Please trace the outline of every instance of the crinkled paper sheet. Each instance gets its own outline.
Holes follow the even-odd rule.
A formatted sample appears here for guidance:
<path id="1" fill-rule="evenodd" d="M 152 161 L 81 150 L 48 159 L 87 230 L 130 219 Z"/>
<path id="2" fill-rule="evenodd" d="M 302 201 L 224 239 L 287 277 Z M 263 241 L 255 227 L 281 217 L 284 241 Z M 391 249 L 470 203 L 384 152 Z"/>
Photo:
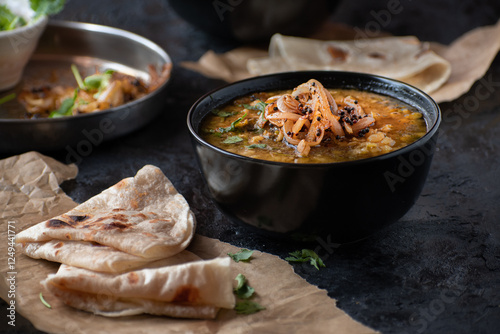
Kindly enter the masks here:
<path id="1" fill-rule="evenodd" d="M 439 55 L 450 62 L 452 70 L 450 77 L 446 83 L 437 90 L 429 94 L 438 103 L 454 100 L 468 91 L 474 83 L 485 74 L 500 49 L 500 20 L 496 25 L 480 27 L 470 31 L 457 39 L 449 45 L 444 45 L 436 43 L 430 43 L 431 49 Z M 267 51 L 249 47 L 241 47 L 222 54 L 217 54 L 211 50 L 207 51 L 197 62 L 182 61 L 181 65 L 186 68 L 200 73 L 208 77 L 232 82 L 251 77 L 246 68 L 247 60 L 252 58 L 267 57 Z M 322 30 L 311 38 L 326 40 L 346 40 L 353 39 L 356 35 L 353 29 L 339 24 L 327 24 Z"/>
<path id="2" fill-rule="evenodd" d="M 188 320 L 146 315 L 115 318 L 108 318 L 77 310 L 64 305 L 40 286 L 40 281 L 49 274 L 57 271 L 59 264 L 29 258 L 22 254 L 16 254 L 15 273 L 16 285 L 16 312 L 24 316 L 39 330 L 52 333 L 149 333 L 158 332 L 181 333 L 304 333 L 376 333 L 372 330 L 357 322 L 335 306 L 335 300 L 329 298 L 326 291 L 309 284 L 293 272 L 293 267 L 276 256 L 256 251 L 250 263 L 234 263 L 232 269 L 234 277 L 239 273 L 244 274 L 257 293 L 254 299 L 267 309 L 251 315 L 237 315 L 234 310 L 221 310 L 215 320 Z M 0 296 L 9 303 L 8 294 L 7 273 L 12 271 L 8 266 L 8 225 L 14 226 L 17 232 L 46 219 L 65 212 L 77 205 L 59 187 L 62 181 L 77 177 L 77 168 L 73 165 L 66 165 L 35 152 L 29 153 L 0 160 L 0 235 L 3 240 L 0 244 L 2 279 L 0 283 Z M 229 244 L 197 235 L 189 247 L 191 251 L 206 259 L 237 252 L 237 248 Z M 39 298 L 41 291 L 52 309 L 45 307 Z"/>

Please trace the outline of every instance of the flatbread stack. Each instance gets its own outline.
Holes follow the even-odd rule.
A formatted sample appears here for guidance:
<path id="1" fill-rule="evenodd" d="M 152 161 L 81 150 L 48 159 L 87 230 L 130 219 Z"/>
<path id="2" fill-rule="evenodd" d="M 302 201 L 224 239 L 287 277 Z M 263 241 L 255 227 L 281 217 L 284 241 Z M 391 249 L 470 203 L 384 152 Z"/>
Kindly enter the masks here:
<path id="1" fill-rule="evenodd" d="M 84 310 L 107 316 L 119 316 L 146 313 L 188 318 L 214 318 L 220 308 L 233 308 L 235 301 L 232 289 L 232 278 L 229 270 L 230 258 L 220 258 L 204 261 L 197 256 L 185 250 L 193 238 L 195 227 L 195 218 L 183 196 L 179 193 L 158 167 L 147 165 L 137 172 L 135 177 L 125 179 L 64 214 L 39 223 L 19 233 L 15 239 L 22 252 L 31 257 L 62 263 L 57 273 L 49 275 L 41 284 L 68 305 Z"/>
<path id="2" fill-rule="evenodd" d="M 369 39 L 360 39 L 348 41 L 326 41 L 275 34 L 270 41 L 268 57 L 248 59 L 247 64 L 247 69 L 253 76 L 288 71 L 319 70 L 348 71 L 360 72 L 379 75 L 403 81 L 428 93 L 436 90 L 447 81 L 451 73 L 451 66 L 449 62 L 432 51 L 427 43 L 423 43 L 413 36 L 395 37 L 385 37 Z"/>

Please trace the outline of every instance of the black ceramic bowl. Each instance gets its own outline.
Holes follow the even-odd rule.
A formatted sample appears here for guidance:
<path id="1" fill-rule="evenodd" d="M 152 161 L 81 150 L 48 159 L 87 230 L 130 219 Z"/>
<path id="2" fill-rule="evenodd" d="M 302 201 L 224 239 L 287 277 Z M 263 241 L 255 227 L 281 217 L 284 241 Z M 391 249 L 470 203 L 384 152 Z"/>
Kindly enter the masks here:
<path id="1" fill-rule="evenodd" d="M 205 95 L 198 100 L 189 111 L 187 121 L 199 165 L 213 198 L 223 212 L 233 220 L 272 234 L 285 235 L 319 235 L 333 242 L 344 243 L 360 240 L 401 218 L 413 205 L 419 196 L 427 176 L 435 148 L 441 117 L 440 108 L 429 96 L 417 89 L 401 82 L 377 76 L 357 73 L 320 71 L 316 72 L 289 72 L 253 78 L 230 84 Z M 254 92 L 291 89 L 314 77 L 327 88 L 349 88 L 368 91 L 393 97 L 419 109 L 427 122 L 427 134 L 417 141 L 399 150 L 376 157 L 348 162 L 317 164 L 298 164 L 264 161 L 234 154 L 208 144 L 199 135 L 201 121 L 211 111 L 234 99 Z"/>
<path id="2" fill-rule="evenodd" d="M 176 13 L 188 22 L 200 29 L 212 35 L 245 43 L 262 42 L 268 43 L 270 37 L 275 33 L 297 36 L 306 36 L 316 31 L 328 18 L 333 12 L 339 2 L 338 0 L 254 0 L 250 1 L 236 0 L 227 1 L 187 0 L 180 1 L 176 0 L 170 0 L 169 3 Z"/>

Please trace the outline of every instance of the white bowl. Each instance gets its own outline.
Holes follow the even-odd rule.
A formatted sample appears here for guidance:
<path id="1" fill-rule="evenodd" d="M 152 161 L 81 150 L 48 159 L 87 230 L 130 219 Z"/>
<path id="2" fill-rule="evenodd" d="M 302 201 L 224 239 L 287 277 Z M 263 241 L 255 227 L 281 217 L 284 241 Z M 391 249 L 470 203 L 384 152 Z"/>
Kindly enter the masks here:
<path id="1" fill-rule="evenodd" d="M 17 84 L 21 79 L 25 67 L 37 45 L 39 39 L 47 24 L 48 20 L 47 16 L 43 16 L 22 27 L 7 31 L 0 31 L 0 91 L 11 88 Z"/>

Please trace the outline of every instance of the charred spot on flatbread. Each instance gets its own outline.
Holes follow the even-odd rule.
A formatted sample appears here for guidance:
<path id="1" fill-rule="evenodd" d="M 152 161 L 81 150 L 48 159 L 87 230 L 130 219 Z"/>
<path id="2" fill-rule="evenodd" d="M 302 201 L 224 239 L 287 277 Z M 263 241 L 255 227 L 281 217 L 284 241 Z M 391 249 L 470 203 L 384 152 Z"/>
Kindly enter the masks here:
<path id="1" fill-rule="evenodd" d="M 382 54 L 384 53 L 378 52 L 374 51 L 376 52 L 371 52 L 367 55 L 371 58 L 378 59 L 386 59 L 386 55 Z"/>
<path id="2" fill-rule="evenodd" d="M 73 228 L 79 225 L 91 217 L 90 215 L 61 215 L 61 219 L 56 218 L 48 220 L 46 226 L 50 228 L 72 227 Z"/>
<path id="3" fill-rule="evenodd" d="M 181 303 L 195 303 L 199 298 L 199 291 L 195 286 L 189 285 L 183 285 L 179 287 L 178 287 L 176 291 L 172 301 L 174 302 Z"/>
<path id="4" fill-rule="evenodd" d="M 47 221 L 46 226 L 49 228 L 56 228 L 69 227 L 73 227 L 72 225 L 67 222 L 64 221 L 59 219 L 51 219 Z"/>
<path id="5" fill-rule="evenodd" d="M 70 220 L 76 223 L 78 223 L 86 220 L 91 217 L 88 215 L 71 215 L 67 216 Z"/>
<path id="6" fill-rule="evenodd" d="M 141 218 L 145 220 L 149 218 L 144 214 L 142 213 L 139 213 L 134 215 L 131 217 L 136 217 Z"/>
<path id="7" fill-rule="evenodd" d="M 149 223 L 172 223 L 172 220 L 170 219 L 153 219 L 149 220 Z"/>
<path id="8" fill-rule="evenodd" d="M 135 272 L 130 272 L 127 276 L 128 281 L 130 284 L 134 284 L 138 283 L 139 279 L 138 274 Z"/>
<path id="9" fill-rule="evenodd" d="M 347 59 L 348 55 L 348 52 L 338 47 L 337 47 L 330 45 L 327 48 L 328 53 L 329 53 L 332 58 L 334 62 L 343 62 Z"/>
<path id="10" fill-rule="evenodd" d="M 90 242 L 91 246 L 94 247 L 108 247 L 106 246 L 96 242 Z"/>
<path id="11" fill-rule="evenodd" d="M 113 222 L 103 225 L 102 228 L 104 230 L 124 230 L 132 226 L 130 224 L 126 224 L 119 221 L 113 221 Z"/>
<path id="12" fill-rule="evenodd" d="M 123 214 L 115 214 L 111 216 L 112 219 L 122 222 L 126 223 L 129 220 L 127 216 Z"/>

